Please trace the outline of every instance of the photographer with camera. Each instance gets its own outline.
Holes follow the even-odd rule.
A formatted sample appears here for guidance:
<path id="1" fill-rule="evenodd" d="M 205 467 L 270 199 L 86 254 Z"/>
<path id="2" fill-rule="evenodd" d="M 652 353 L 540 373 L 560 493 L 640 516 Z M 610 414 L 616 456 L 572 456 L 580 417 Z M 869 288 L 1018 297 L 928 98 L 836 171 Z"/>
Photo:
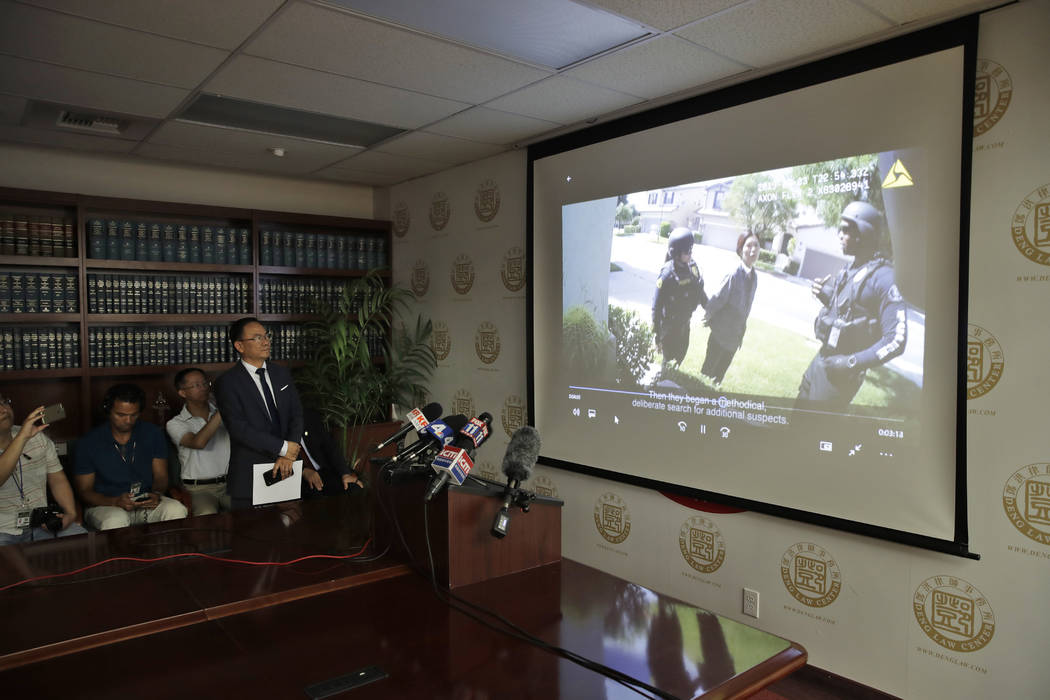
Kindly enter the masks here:
<path id="1" fill-rule="evenodd" d="M 85 529 L 75 521 L 76 511 L 72 490 L 59 462 L 54 443 L 41 432 L 48 426 L 42 422 L 44 406 L 33 409 L 20 426 L 13 425 L 13 413 L 9 399 L 0 395 L 0 500 L 0 545 L 28 542 L 47 538 L 87 533 Z M 47 499 L 48 487 L 59 506 L 48 506 Z"/>

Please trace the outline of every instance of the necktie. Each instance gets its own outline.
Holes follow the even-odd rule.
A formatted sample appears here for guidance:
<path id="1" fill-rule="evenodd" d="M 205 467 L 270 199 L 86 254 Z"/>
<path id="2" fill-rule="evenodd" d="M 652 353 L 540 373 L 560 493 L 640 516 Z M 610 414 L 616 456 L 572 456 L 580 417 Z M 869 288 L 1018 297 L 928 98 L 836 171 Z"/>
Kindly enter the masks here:
<path id="1" fill-rule="evenodd" d="M 279 417 L 272 391 L 267 379 L 265 368 L 260 367 L 256 371 L 261 383 L 266 404 L 270 418 L 272 427 L 271 431 L 276 435 L 280 432 L 279 426 L 280 424 Z"/>

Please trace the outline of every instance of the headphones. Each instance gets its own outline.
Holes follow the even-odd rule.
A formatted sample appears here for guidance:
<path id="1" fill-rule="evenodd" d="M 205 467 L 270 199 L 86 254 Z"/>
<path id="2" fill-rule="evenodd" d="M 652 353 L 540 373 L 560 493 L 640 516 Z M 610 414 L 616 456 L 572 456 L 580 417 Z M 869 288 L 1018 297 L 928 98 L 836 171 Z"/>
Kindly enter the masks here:
<path id="1" fill-rule="evenodd" d="M 131 402 L 139 404 L 140 409 L 145 408 L 145 393 L 138 385 L 126 383 L 111 386 L 104 396 L 101 406 L 102 411 L 105 416 L 108 416 L 113 407 L 116 400 L 120 397 L 125 397 L 124 400 L 128 397 L 135 397 Z"/>

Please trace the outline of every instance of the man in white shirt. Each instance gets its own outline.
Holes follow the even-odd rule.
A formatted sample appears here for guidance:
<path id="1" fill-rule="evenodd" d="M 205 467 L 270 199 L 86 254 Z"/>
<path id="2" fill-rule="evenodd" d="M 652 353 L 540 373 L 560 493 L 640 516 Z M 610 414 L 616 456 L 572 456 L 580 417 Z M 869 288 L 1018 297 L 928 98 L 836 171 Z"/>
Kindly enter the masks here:
<path id="1" fill-rule="evenodd" d="M 174 383 L 178 394 L 185 402 L 183 410 L 166 423 L 167 434 L 177 446 L 181 467 L 181 479 L 185 489 L 192 495 L 193 515 L 204 515 L 230 509 L 230 500 L 225 486 L 230 457 L 230 438 L 217 408 L 210 398 L 211 384 L 202 370 L 192 367 L 181 370 L 175 377 Z"/>

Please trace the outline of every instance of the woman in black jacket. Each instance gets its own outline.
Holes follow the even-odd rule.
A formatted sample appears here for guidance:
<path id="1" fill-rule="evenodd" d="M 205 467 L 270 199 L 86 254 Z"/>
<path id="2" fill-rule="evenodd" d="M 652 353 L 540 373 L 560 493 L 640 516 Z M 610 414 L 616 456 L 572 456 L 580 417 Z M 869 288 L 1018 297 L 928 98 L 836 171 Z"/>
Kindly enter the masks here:
<path id="1" fill-rule="evenodd" d="M 760 246 L 758 236 L 749 232 L 740 236 L 737 243 L 737 252 L 741 262 L 740 266 L 725 279 L 721 288 L 708 302 L 704 322 L 710 329 L 706 355 L 701 372 L 712 380 L 715 385 L 720 385 L 731 362 L 742 341 L 746 328 L 746 322 L 751 310 L 757 284 L 757 277 L 754 267 Z"/>

